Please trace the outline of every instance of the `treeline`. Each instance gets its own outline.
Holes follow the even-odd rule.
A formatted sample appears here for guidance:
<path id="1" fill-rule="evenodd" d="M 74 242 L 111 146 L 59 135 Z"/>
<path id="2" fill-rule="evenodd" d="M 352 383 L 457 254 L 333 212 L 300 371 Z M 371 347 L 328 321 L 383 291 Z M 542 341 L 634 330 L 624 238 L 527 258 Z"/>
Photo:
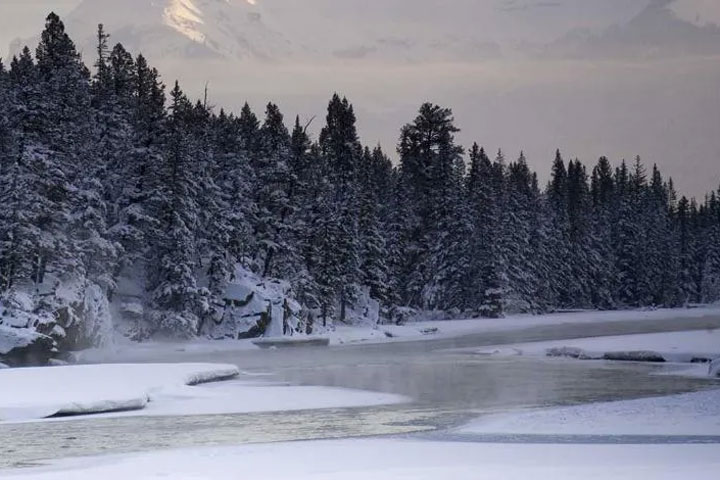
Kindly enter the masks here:
<path id="1" fill-rule="evenodd" d="M 386 316 L 399 307 L 448 310 L 497 317 L 508 311 L 540 312 L 558 308 L 614 308 L 627 306 L 674 305 L 720 299 L 720 201 L 714 192 L 700 204 L 677 196 L 672 184 L 654 167 L 648 173 L 640 160 L 613 168 L 605 157 L 590 169 L 577 160 L 565 162 L 558 151 L 549 184 L 542 189 L 522 154 L 512 162 L 499 153 L 492 159 L 476 144 L 466 153 L 456 142 L 452 111 L 425 103 L 415 120 L 403 127 L 398 145 L 399 165 L 395 166 L 380 148 L 368 149 L 359 142 L 352 104 L 335 94 L 329 104 L 326 123 L 315 141 L 297 117 L 290 131 L 276 104 L 268 104 L 262 120 L 246 105 L 237 116 L 188 99 L 177 84 L 167 93 L 157 71 L 119 45 L 109 49 L 107 35 L 99 28 L 97 58 L 92 73 L 84 64 L 58 16 L 50 15 L 34 56 L 27 47 L 7 68 L 0 66 L 0 295 L 70 277 L 101 286 L 111 299 L 119 278 L 134 278 L 146 291 L 143 327 L 148 334 L 196 335 L 210 318 L 219 318 L 224 292 L 238 263 L 260 275 L 288 280 L 297 298 L 318 321 L 342 320 L 362 290 L 381 302 Z"/>

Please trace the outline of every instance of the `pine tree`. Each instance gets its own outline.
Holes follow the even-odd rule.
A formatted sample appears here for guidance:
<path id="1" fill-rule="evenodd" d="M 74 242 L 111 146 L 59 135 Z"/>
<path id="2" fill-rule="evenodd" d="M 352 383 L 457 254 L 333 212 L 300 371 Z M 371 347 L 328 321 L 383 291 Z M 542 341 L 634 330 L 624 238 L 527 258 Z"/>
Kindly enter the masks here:
<path id="1" fill-rule="evenodd" d="M 454 125 L 451 110 L 427 103 L 422 105 L 414 122 L 403 127 L 398 150 L 400 156 L 402 181 L 408 190 L 408 199 L 413 207 L 414 223 L 407 226 L 407 278 L 402 280 L 407 286 L 405 301 L 410 305 L 425 308 L 441 308 L 441 283 L 443 274 L 436 276 L 436 272 L 444 272 L 443 257 L 449 242 L 448 227 L 453 214 L 458 207 L 456 200 L 458 185 L 457 165 L 463 150 L 454 143 L 454 134 L 459 131 Z"/>
<path id="2" fill-rule="evenodd" d="M 388 278 L 389 274 L 387 240 L 383 234 L 384 228 L 382 217 L 381 205 L 378 201 L 380 193 L 378 182 L 383 175 L 391 175 L 392 166 L 378 145 L 373 152 L 366 148 L 361 162 L 359 179 L 360 187 L 359 214 L 358 225 L 360 237 L 361 277 L 361 283 L 370 288 L 370 293 L 372 297 L 382 302 L 387 302 L 389 293 Z"/>
<path id="3" fill-rule="evenodd" d="M 359 185 L 358 178 L 362 152 L 356 129 L 356 119 L 352 105 L 345 99 L 335 94 L 329 103 L 326 125 L 321 131 L 319 143 L 329 177 L 329 188 L 323 201 L 326 217 L 322 226 L 327 234 L 323 243 L 325 248 L 318 266 L 320 271 L 316 277 L 326 291 L 331 292 L 330 301 L 340 307 L 338 319 L 345 322 L 347 309 L 355 300 L 360 279 L 361 247 L 359 241 Z M 324 311 L 329 311 L 330 304 L 325 304 Z"/>
<path id="4" fill-rule="evenodd" d="M 199 215 L 197 174 L 192 163 L 193 145 L 188 133 L 189 122 L 192 112 L 192 106 L 177 83 L 171 93 L 170 115 L 168 119 L 165 155 L 160 165 L 156 166 L 155 176 L 150 184 L 153 190 L 150 202 L 160 225 L 148 254 L 147 264 L 150 268 L 149 285 L 152 309 L 147 316 L 153 333 L 171 336 L 190 337 L 198 331 L 199 317 L 205 313 L 207 294 L 198 286 L 196 277 L 197 261 L 196 232 L 198 228 Z"/>
<path id="5" fill-rule="evenodd" d="M 102 288 L 112 301 L 115 289 L 122 297 L 135 296 L 145 311 L 133 334 L 189 337 L 209 332 L 209 324 L 223 321 L 226 288 L 241 269 L 288 281 L 307 318 L 294 328 L 310 333 L 315 319 L 348 321 L 368 291 L 390 316 L 409 307 L 499 318 L 509 312 L 541 312 L 555 308 L 608 308 L 718 301 L 720 290 L 720 190 L 698 201 L 677 195 L 671 178 L 666 180 L 656 166 L 648 173 L 639 157 L 629 168 L 623 161 L 614 171 L 607 158 L 601 157 L 591 172 L 577 159 L 566 162 L 557 150 L 547 188 L 542 192 L 523 154 L 508 164 L 501 150 L 493 162 L 476 143 L 469 151 L 467 171 L 451 110 L 426 102 L 414 120 L 402 128 L 398 149 L 400 164 L 396 168 L 380 147 L 365 149 L 359 139 L 354 108 L 346 99 L 334 94 L 317 143 L 297 116 L 291 133 L 277 105 L 268 103 L 262 124 L 246 102 L 238 116 L 213 109 L 206 101 L 191 102 L 176 83 L 168 107 L 160 74 L 141 56 L 135 58 L 120 44 L 110 49 L 105 28 L 99 24 L 93 74 L 87 69 L 58 15 L 50 14 L 35 54 L 27 46 L 6 68 L 0 61 L 0 298 L 5 299 L 18 289 L 39 293 L 32 311 L 50 317 L 69 305 L 58 287 Z M 127 293 L 126 285 L 144 286 L 144 293 Z"/>
<path id="6" fill-rule="evenodd" d="M 294 271 L 297 264 L 296 235 L 291 225 L 294 218 L 294 206 L 291 199 L 296 181 L 290 167 L 291 139 L 284 122 L 283 115 L 275 104 L 270 103 L 267 107 L 265 120 L 260 132 L 261 140 L 258 154 L 255 158 L 254 167 L 258 185 L 254 190 L 257 209 L 256 221 L 254 231 L 261 250 L 259 254 L 259 272 L 264 276 L 287 278 Z"/>

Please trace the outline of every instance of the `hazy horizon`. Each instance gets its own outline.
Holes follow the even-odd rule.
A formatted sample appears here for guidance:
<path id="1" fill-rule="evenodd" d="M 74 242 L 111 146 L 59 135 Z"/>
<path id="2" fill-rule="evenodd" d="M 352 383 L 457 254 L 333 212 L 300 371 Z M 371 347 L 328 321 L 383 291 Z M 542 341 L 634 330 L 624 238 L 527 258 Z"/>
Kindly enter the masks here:
<path id="1" fill-rule="evenodd" d="M 356 107 L 362 141 L 370 146 L 378 142 L 392 154 L 401 125 L 412 120 L 419 104 L 427 100 L 453 108 L 461 132 L 457 138 L 465 147 L 476 141 L 493 153 L 501 147 L 510 160 L 524 150 L 532 167 L 546 180 L 556 147 L 568 158 L 578 158 L 591 167 L 604 154 L 616 164 L 640 155 L 649 167 L 656 162 L 684 194 L 700 196 L 720 185 L 720 136 L 716 135 L 720 114 L 720 3 L 702 0 L 592 0 L 543 2 L 535 0 L 456 1 L 451 8 L 437 0 L 415 1 L 408 10 L 408 0 L 369 3 L 356 0 L 258 0 L 256 7 L 238 0 L 231 7 L 260 13 L 261 23 L 234 25 L 242 36 L 242 58 L 165 55 L 178 41 L 163 37 L 165 50 L 153 51 L 147 36 L 138 34 L 137 23 L 155 21 L 150 13 L 139 17 L 126 1 L 110 13 L 107 0 L 7 1 L 0 6 L 3 45 L 18 37 L 27 39 L 40 32 L 45 14 L 53 9 L 67 19 L 69 32 L 84 52 L 91 50 L 92 24 L 105 23 L 114 40 L 146 53 L 168 84 L 177 78 L 188 93 L 198 97 L 209 82 L 212 104 L 235 112 L 248 100 L 259 115 L 268 101 L 279 103 L 289 123 L 297 113 L 304 119 L 317 118 L 313 124 L 315 133 L 323 121 L 325 104 L 335 90 L 349 97 Z M 218 15 L 208 13 L 211 8 L 231 8 L 206 0 L 196 0 L 197 23 L 185 22 L 173 34 L 205 37 L 225 32 L 212 26 Z M 157 8 L 187 8 L 187 1 L 162 0 Z M 182 30 L 196 25 L 199 33 Z"/>

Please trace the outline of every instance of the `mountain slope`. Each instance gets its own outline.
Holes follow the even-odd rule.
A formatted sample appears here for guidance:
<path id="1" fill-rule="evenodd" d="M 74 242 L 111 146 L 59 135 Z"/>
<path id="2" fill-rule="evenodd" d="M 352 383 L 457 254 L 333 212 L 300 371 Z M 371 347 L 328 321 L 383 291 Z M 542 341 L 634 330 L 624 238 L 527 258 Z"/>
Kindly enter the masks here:
<path id="1" fill-rule="evenodd" d="M 690 21 L 677 13 L 675 7 L 680 6 L 688 12 L 695 12 L 694 6 L 699 6 L 698 0 L 651 0 L 647 7 L 627 22 L 615 25 L 599 33 L 577 30 L 569 33 L 547 47 L 543 53 L 556 57 L 581 59 L 640 58 L 650 59 L 696 55 L 720 55 L 720 27 L 704 20 Z"/>
<path id="2" fill-rule="evenodd" d="M 98 24 L 103 23 L 113 42 L 122 42 L 130 51 L 141 52 L 152 58 L 221 58 L 268 60 L 282 59 L 292 54 L 291 44 L 282 34 L 268 27 L 256 7 L 245 0 L 122 0 L 84 0 L 66 19 L 68 31 L 84 52 L 94 51 L 95 34 Z M 24 43 L 35 44 L 34 40 L 16 43 L 11 50 L 16 52 Z"/>

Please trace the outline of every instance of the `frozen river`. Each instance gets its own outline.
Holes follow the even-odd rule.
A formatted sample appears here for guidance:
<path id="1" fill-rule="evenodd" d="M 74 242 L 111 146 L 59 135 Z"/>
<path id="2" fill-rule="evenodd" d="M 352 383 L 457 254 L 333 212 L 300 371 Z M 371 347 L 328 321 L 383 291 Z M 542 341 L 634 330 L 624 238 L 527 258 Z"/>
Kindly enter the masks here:
<path id="1" fill-rule="evenodd" d="M 682 320 L 659 320 L 534 327 L 510 332 L 494 332 L 449 339 L 294 350 L 256 350 L 207 354 L 178 353 L 160 358 L 149 357 L 140 360 L 150 362 L 196 361 L 234 363 L 255 380 L 260 378 L 297 384 L 356 388 L 404 395 L 412 399 L 411 403 L 381 407 L 250 414 L 173 417 L 128 417 L 0 425 L 0 467 L 35 465 L 47 460 L 72 456 L 143 451 L 167 448 L 329 438 L 417 434 L 436 437 L 444 431 L 483 414 L 529 407 L 565 405 L 670 394 L 719 387 L 715 381 L 651 374 L 660 366 L 644 364 L 622 364 L 514 357 L 499 358 L 458 353 L 451 349 L 511 343 L 592 336 L 713 328 L 720 328 L 720 316 Z"/>

